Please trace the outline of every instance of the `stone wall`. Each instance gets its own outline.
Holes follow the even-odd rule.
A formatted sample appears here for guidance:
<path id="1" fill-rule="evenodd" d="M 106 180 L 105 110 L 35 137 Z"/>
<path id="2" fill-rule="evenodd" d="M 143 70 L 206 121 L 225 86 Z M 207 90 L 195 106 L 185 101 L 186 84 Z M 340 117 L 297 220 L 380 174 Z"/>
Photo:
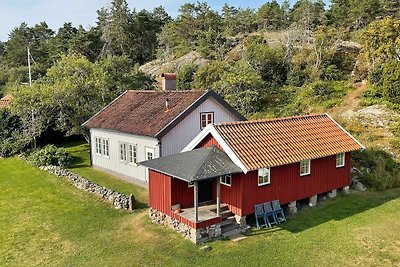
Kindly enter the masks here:
<path id="1" fill-rule="evenodd" d="M 60 177 L 64 177 L 75 185 L 78 189 L 85 191 L 90 192 L 98 196 L 102 199 L 106 201 L 111 203 L 116 209 L 133 210 L 135 205 L 135 199 L 133 195 L 128 196 L 124 194 L 115 191 L 99 185 L 88 180 L 77 174 L 70 171 L 64 169 L 58 166 L 45 166 L 39 168 Z"/>
<path id="2" fill-rule="evenodd" d="M 205 228 L 197 229 L 192 228 L 189 226 L 161 212 L 153 208 L 149 208 L 149 216 L 153 223 L 164 225 L 169 227 L 181 234 L 186 238 L 197 244 L 211 240 L 221 237 L 221 225 L 217 224 L 211 225 Z"/>

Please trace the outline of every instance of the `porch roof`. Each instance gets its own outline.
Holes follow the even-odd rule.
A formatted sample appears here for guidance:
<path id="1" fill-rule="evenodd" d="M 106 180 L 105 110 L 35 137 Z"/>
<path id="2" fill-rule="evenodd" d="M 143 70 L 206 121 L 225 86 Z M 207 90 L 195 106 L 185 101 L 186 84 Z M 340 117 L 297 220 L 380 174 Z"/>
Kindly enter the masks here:
<path id="1" fill-rule="evenodd" d="M 189 182 L 204 180 L 228 174 L 243 172 L 240 168 L 232 162 L 230 158 L 221 150 L 214 146 L 201 148 L 190 151 L 168 156 L 138 163 L 148 168 L 171 176 Z"/>

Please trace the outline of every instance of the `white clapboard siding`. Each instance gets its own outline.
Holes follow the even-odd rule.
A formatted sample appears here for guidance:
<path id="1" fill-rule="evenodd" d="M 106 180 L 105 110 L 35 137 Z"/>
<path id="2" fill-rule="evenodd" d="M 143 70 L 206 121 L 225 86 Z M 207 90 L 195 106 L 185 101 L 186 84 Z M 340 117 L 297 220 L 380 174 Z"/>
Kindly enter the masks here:
<path id="1" fill-rule="evenodd" d="M 179 153 L 201 130 L 200 113 L 205 112 L 214 112 L 214 122 L 218 123 L 236 121 L 239 119 L 235 116 L 215 100 L 213 98 L 209 98 L 197 108 L 163 137 L 162 136 L 161 143 L 161 155 L 164 156 Z"/>
<path id="2" fill-rule="evenodd" d="M 155 153 L 154 158 L 159 157 L 159 151 L 158 140 L 155 138 L 145 136 L 128 134 L 124 133 L 100 129 L 91 129 L 91 144 L 92 162 L 93 166 L 110 171 L 117 174 L 121 174 L 121 178 L 126 179 L 132 178 L 140 181 L 147 181 L 147 177 L 146 168 L 139 166 L 121 162 L 120 159 L 120 142 L 123 142 L 137 145 L 137 152 L 138 157 L 137 162 L 144 161 L 145 159 L 145 151 L 146 147 L 154 149 Z M 95 138 L 97 137 L 109 140 L 109 158 L 96 154 L 96 144 Z"/>

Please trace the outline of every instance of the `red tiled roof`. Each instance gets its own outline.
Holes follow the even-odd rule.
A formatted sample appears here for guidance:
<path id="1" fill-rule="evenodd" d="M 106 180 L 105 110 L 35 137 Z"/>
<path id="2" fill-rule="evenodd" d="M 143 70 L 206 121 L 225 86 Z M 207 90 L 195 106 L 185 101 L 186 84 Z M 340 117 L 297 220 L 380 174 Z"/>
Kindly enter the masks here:
<path id="1" fill-rule="evenodd" d="M 0 99 L 0 108 L 5 108 L 9 106 L 11 104 L 12 100 L 12 96 L 11 95 L 8 95 L 4 96 L 4 97 Z"/>
<path id="2" fill-rule="evenodd" d="M 312 159 L 324 157 L 340 153 L 358 150 L 364 147 L 351 136 L 333 120 L 326 113 L 321 115 L 312 115 L 262 120 L 237 122 L 218 124 L 214 126 L 217 131 L 228 145 L 244 164 L 247 169 L 253 170 L 269 166 L 271 167 L 288 164 L 307 159 Z"/>
<path id="3" fill-rule="evenodd" d="M 127 91 L 101 111 L 86 122 L 84 126 L 90 128 L 97 128 L 106 129 L 140 135 L 155 136 L 170 123 L 207 92 L 202 91 Z M 169 99 L 169 111 L 166 113 L 166 100 Z"/>

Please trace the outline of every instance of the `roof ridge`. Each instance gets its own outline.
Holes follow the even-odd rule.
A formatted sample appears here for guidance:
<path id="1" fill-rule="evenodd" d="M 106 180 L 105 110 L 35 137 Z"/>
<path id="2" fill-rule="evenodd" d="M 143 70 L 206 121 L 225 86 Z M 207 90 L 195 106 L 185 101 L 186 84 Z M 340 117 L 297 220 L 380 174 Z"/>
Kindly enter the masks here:
<path id="1" fill-rule="evenodd" d="M 300 119 L 304 118 L 319 117 L 325 117 L 323 116 L 330 117 L 325 113 L 321 114 L 312 114 L 304 115 L 292 116 L 277 118 L 270 118 L 253 120 L 245 121 L 225 122 L 213 124 L 215 125 L 214 126 L 236 125 L 247 124 L 252 124 L 266 122 L 270 122 L 283 121 Z"/>
<path id="2" fill-rule="evenodd" d="M 215 154 L 215 150 L 216 146 L 215 145 L 211 145 L 213 146 L 207 147 L 207 150 L 211 150 L 211 152 L 207 154 L 207 156 L 196 166 L 195 170 L 197 170 L 195 174 L 194 173 L 194 177 L 197 177 L 201 168 L 204 164 L 211 156 Z"/>

